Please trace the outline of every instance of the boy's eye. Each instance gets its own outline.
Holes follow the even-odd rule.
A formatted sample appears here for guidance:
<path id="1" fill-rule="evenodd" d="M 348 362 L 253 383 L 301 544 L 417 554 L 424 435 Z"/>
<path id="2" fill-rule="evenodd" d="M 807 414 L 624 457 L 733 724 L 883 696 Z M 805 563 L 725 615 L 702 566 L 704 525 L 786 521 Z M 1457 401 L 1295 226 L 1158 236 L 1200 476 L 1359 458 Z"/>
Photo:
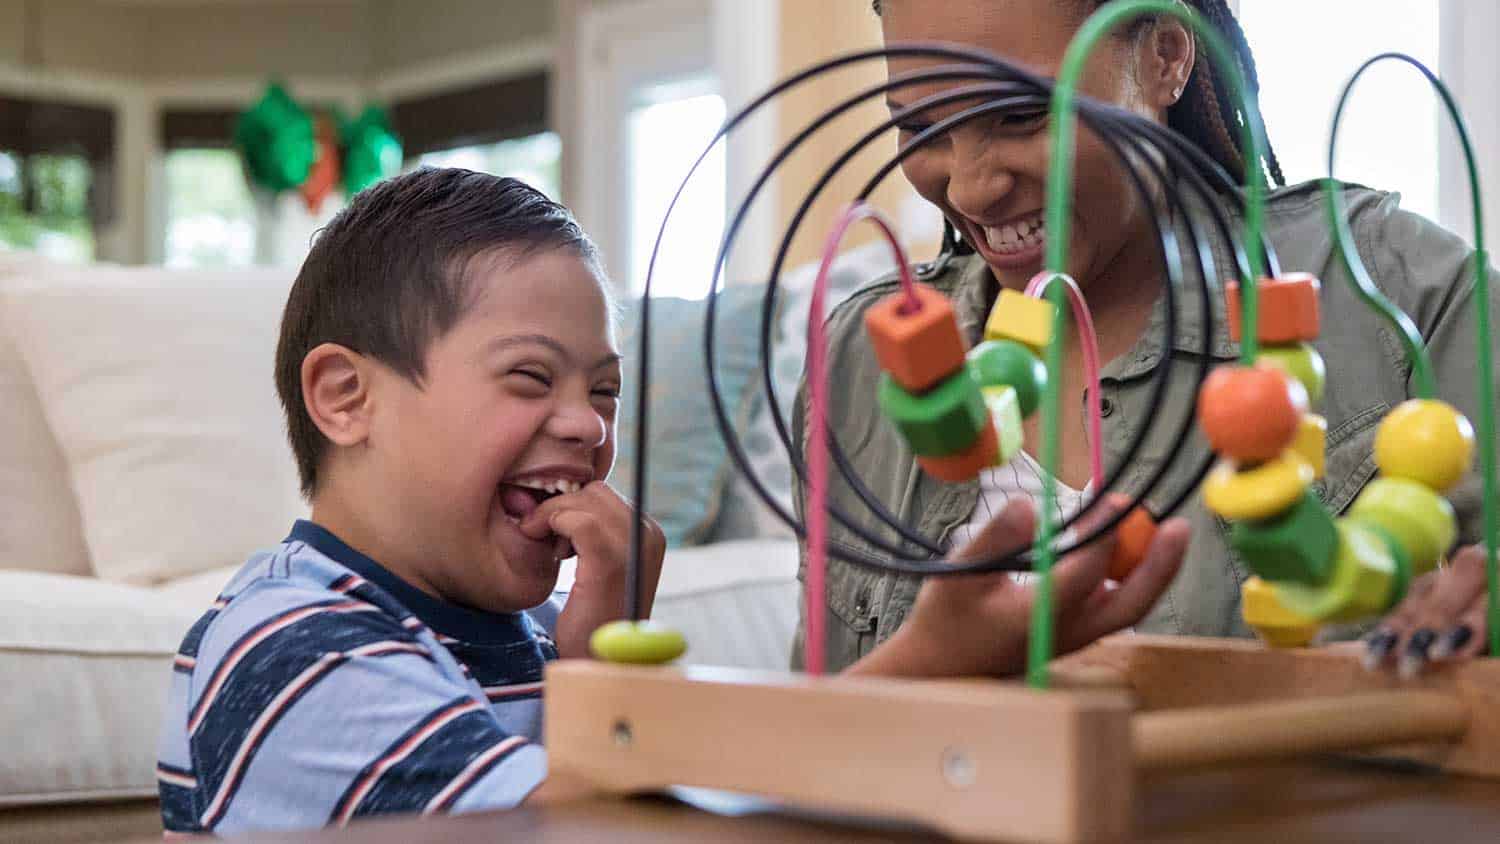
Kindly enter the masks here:
<path id="1" fill-rule="evenodd" d="M 514 369 L 511 374 L 520 376 L 526 380 L 544 386 L 551 386 L 551 379 L 545 372 L 529 369 Z"/>

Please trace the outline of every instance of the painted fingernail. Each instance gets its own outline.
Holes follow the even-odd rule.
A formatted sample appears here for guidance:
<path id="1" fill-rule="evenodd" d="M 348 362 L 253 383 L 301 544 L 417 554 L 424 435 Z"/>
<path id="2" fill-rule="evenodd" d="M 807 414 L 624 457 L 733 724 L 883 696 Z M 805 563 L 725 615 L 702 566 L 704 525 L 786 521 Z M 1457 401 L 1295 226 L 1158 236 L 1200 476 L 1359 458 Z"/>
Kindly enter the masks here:
<path id="1" fill-rule="evenodd" d="M 1365 669 L 1369 671 L 1376 671 L 1384 661 L 1397 640 L 1397 635 L 1392 631 L 1384 629 L 1378 629 L 1368 634 L 1365 638 L 1366 647 L 1362 662 Z"/>
<path id="2" fill-rule="evenodd" d="M 1463 647 L 1472 638 L 1473 632 L 1469 625 L 1460 624 L 1451 628 L 1442 636 L 1438 639 L 1431 652 L 1431 658 L 1435 660 L 1445 659 Z"/>
<path id="3" fill-rule="evenodd" d="M 1413 633 L 1407 644 L 1405 652 L 1401 655 L 1398 666 L 1398 674 L 1404 679 L 1411 679 L 1419 675 L 1429 659 L 1429 651 L 1436 637 L 1436 633 L 1430 629 L 1422 628 Z"/>

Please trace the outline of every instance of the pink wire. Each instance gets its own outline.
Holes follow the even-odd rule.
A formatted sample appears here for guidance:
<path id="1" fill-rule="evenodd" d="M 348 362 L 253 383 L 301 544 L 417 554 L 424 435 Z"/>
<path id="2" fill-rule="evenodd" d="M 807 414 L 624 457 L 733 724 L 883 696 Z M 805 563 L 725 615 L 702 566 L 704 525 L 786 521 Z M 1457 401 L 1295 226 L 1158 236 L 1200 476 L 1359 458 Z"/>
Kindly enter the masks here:
<path id="1" fill-rule="evenodd" d="M 1089 309 L 1083 294 L 1074 279 L 1066 274 L 1043 271 L 1034 276 L 1025 287 L 1025 296 L 1040 297 L 1053 279 L 1061 280 L 1065 286 L 1082 348 L 1087 390 L 1087 423 L 1089 434 L 1090 470 L 1093 489 L 1097 492 L 1104 484 L 1102 436 L 1102 418 L 1100 388 L 1100 365 L 1097 338 Z"/>
<path id="2" fill-rule="evenodd" d="M 906 300 L 904 312 L 911 313 L 921 308 L 907 257 L 888 220 L 878 209 L 863 202 L 856 202 L 847 207 L 837 220 L 826 242 L 821 263 L 814 281 L 809 308 L 807 374 L 810 408 L 806 449 L 808 485 L 806 505 L 808 562 L 806 640 L 804 644 L 805 669 L 808 674 L 818 676 L 825 672 L 826 635 L 825 630 L 826 599 L 828 456 L 826 429 L 828 397 L 824 327 L 824 302 L 828 277 L 842 241 L 849 228 L 858 221 L 872 220 L 893 250 Z"/>

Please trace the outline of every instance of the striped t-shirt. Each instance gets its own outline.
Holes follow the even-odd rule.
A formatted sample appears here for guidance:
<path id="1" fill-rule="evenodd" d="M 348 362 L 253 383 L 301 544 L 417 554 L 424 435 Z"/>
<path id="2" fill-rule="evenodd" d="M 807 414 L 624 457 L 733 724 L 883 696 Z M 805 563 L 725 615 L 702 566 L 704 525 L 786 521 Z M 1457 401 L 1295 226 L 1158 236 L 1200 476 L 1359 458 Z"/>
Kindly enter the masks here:
<path id="1" fill-rule="evenodd" d="M 321 827 L 381 813 L 453 813 L 515 806 L 541 782 L 547 770 L 540 744 L 543 666 L 558 655 L 551 638 L 558 612 L 554 602 L 525 613 L 489 614 L 449 604 L 421 592 L 312 522 L 298 521 L 282 545 L 252 557 L 185 638 L 174 664 L 156 772 L 166 833 L 237 833 L 249 830 Z"/>

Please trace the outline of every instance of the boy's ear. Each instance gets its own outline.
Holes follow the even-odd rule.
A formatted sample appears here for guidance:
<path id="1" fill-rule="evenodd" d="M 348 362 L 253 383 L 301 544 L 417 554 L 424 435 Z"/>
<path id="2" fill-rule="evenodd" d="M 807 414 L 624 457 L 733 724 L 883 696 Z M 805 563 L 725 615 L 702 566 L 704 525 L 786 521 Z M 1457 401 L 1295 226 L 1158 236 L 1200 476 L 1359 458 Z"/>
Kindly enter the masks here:
<path id="1" fill-rule="evenodd" d="M 304 357 L 301 368 L 301 385 L 305 409 L 316 426 L 329 441 L 341 446 L 351 446 L 363 442 L 369 434 L 370 420 L 370 374 L 367 360 L 361 355 L 341 345 L 326 342 L 314 348 Z"/>

